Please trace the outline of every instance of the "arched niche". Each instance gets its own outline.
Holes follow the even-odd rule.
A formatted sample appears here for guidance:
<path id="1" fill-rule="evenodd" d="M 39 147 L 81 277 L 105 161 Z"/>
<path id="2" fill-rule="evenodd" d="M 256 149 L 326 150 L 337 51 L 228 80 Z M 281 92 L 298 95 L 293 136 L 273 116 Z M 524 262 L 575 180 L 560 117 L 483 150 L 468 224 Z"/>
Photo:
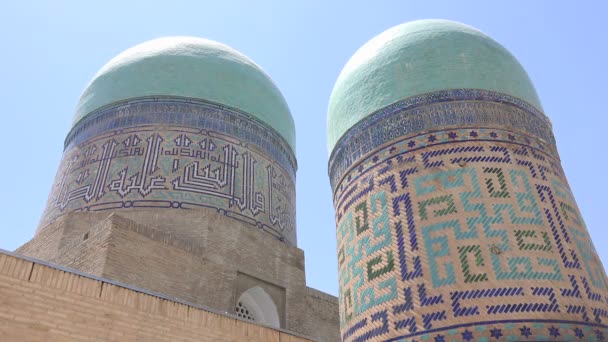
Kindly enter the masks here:
<path id="1" fill-rule="evenodd" d="M 260 323 L 274 327 L 280 328 L 280 320 L 276 305 L 268 293 L 258 286 L 255 286 L 242 293 L 238 299 L 235 306 L 235 311 L 238 317 L 251 320 Z"/>

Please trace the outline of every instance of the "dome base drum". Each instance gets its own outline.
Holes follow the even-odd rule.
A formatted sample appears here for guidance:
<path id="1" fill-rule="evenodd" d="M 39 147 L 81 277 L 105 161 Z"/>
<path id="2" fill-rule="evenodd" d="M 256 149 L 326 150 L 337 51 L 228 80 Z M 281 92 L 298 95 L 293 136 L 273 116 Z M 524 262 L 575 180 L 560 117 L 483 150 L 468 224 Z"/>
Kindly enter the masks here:
<path id="1" fill-rule="evenodd" d="M 238 110 L 200 100 L 169 97 L 130 99 L 102 109 L 77 123 L 66 139 L 66 150 L 39 227 L 39 231 L 64 213 L 78 211 L 115 211 L 146 209 L 178 210 L 204 208 L 215 208 L 218 213 L 250 224 L 296 246 L 295 215 L 295 182 L 296 162 L 290 147 L 279 135 L 260 121 Z"/>

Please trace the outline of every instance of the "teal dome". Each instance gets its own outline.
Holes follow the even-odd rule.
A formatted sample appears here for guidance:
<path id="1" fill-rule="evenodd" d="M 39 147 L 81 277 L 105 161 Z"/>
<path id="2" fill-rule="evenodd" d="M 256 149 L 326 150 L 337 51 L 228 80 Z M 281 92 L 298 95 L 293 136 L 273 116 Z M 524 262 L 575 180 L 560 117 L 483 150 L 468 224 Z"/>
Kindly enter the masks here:
<path id="1" fill-rule="evenodd" d="M 330 98 L 327 121 L 328 129 L 328 146 L 330 154 L 337 142 L 346 131 L 370 114 L 391 104 L 408 97 L 441 90 L 470 88 L 496 91 L 524 100 L 542 112 L 542 108 L 538 96 L 527 74 L 519 62 L 505 48 L 488 36 L 474 28 L 460 23 L 444 20 L 419 20 L 395 26 L 372 39 L 359 49 L 347 63 L 338 78 Z"/>
<path id="2" fill-rule="evenodd" d="M 232 107 L 252 115 L 278 132 L 295 152 L 295 126 L 286 101 L 269 76 L 256 64 L 250 59 L 236 50 L 215 41 L 191 37 L 168 37 L 148 41 L 127 50 L 110 60 L 94 77 L 84 91 L 77 106 L 73 126 L 99 108 L 123 100 L 148 96 L 174 96 L 201 99 Z"/>

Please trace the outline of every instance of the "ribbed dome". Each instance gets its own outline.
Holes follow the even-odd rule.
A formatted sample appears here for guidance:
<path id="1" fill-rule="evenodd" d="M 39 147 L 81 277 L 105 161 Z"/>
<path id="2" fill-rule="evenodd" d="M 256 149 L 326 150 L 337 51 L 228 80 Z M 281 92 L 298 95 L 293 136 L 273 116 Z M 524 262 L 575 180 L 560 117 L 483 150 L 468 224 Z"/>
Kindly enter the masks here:
<path id="1" fill-rule="evenodd" d="M 74 120 L 74 125 L 97 109 L 121 100 L 149 96 L 175 96 L 202 99 L 232 107 L 250 114 L 276 130 L 289 144 L 295 152 L 295 126 L 287 104 L 280 92 L 267 74 L 249 58 L 230 47 L 214 41 L 191 37 L 168 37 L 148 41 L 127 50 L 110 60 L 94 77 L 84 91 L 78 104 Z"/>
<path id="2" fill-rule="evenodd" d="M 525 101 L 542 111 L 538 96 L 527 74 L 515 57 L 494 40 L 483 33 L 471 27 L 460 23 L 444 20 L 419 20 L 396 26 L 380 34 L 361 47 L 347 63 L 338 78 L 330 98 L 328 113 L 328 146 L 330 154 L 341 136 L 351 127 L 370 114 L 404 98 L 440 90 L 468 88 L 490 90 L 507 94 Z"/>

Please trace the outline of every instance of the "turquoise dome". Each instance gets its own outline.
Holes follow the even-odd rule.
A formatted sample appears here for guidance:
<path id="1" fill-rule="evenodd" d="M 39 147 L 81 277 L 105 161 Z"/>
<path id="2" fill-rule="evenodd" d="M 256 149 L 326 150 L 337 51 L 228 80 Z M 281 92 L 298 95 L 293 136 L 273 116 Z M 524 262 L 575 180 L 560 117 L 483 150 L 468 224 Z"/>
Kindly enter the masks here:
<path id="1" fill-rule="evenodd" d="M 110 60 L 93 78 L 84 91 L 77 106 L 73 124 L 74 125 L 101 107 L 123 100 L 148 96 L 175 96 L 202 99 L 238 109 L 255 117 L 277 131 L 295 151 L 295 126 L 286 101 L 269 76 L 253 61 L 239 52 L 223 44 L 209 40 L 191 37 L 168 37 L 148 41 L 127 50 Z"/>
<path id="2" fill-rule="evenodd" d="M 488 36 L 476 29 L 460 23 L 446 20 L 419 20 L 395 26 L 372 39 L 359 49 L 347 63 L 338 78 L 330 98 L 327 121 L 329 153 L 346 131 L 368 115 L 391 104 L 408 97 L 441 90 L 468 88 L 490 90 L 513 96 L 525 101 L 542 111 L 538 96 L 527 74 L 519 62 L 505 48 Z"/>

